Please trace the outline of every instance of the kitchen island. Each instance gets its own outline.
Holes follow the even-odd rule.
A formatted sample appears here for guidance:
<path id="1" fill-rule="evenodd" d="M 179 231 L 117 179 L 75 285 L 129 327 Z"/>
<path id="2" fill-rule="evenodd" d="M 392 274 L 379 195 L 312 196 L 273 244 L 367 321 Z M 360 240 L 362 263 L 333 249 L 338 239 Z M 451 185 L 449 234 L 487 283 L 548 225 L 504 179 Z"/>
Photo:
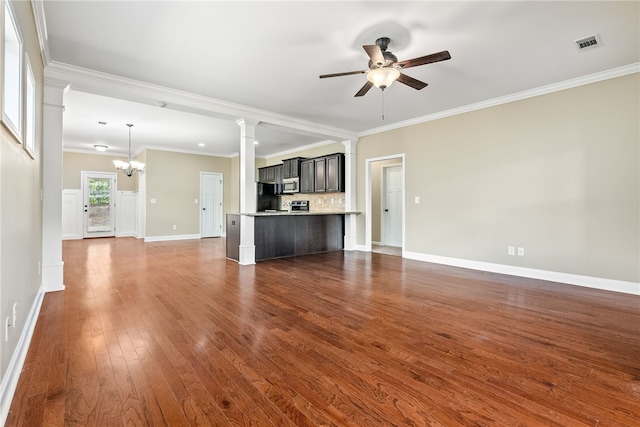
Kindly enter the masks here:
<path id="1" fill-rule="evenodd" d="M 343 250 L 344 246 L 344 219 L 346 212 L 276 212 L 263 212 L 243 214 L 227 214 L 227 258 L 239 261 L 240 229 L 240 216 L 245 215 L 254 217 L 254 231 L 255 261 L 306 255 L 325 252 Z"/>

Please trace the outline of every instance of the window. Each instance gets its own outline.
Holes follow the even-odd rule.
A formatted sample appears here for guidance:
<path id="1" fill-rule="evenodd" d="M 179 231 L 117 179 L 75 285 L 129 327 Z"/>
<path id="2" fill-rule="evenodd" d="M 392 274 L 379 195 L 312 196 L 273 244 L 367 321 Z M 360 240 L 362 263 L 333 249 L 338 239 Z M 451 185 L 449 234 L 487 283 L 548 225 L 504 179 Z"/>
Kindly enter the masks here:
<path id="1" fill-rule="evenodd" d="M 3 29 L 4 27 L 4 48 L 2 102 L 2 120 L 5 125 L 15 136 L 22 143 L 22 42 L 15 17 L 8 1 L 5 1 Z"/>
<path id="2" fill-rule="evenodd" d="M 25 53 L 26 83 L 26 96 L 25 103 L 26 101 L 25 122 L 25 142 L 24 146 L 26 150 L 32 158 L 35 158 L 36 129 L 35 122 L 36 90 L 36 82 L 30 63 L 28 56 Z"/>

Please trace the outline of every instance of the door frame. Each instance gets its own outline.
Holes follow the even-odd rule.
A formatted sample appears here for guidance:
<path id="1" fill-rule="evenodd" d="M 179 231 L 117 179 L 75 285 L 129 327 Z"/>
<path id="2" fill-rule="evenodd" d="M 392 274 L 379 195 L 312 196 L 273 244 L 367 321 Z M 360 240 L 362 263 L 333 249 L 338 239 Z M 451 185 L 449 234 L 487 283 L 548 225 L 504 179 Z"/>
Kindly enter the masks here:
<path id="1" fill-rule="evenodd" d="M 223 233 L 224 221 L 224 187 L 223 174 L 219 172 L 204 172 L 200 171 L 200 179 L 199 183 L 200 187 L 199 192 L 199 204 L 198 202 L 199 214 L 198 216 L 199 220 L 199 233 L 201 238 L 203 238 L 202 232 L 203 220 L 203 206 L 204 196 L 203 198 L 204 190 L 203 181 L 205 176 L 210 175 L 215 176 L 219 179 L 220 183 L 220 226 L 220 234 L 206 237 L 221 237 L 225 234 Z"/>
<path id="2" fill-rule="evenodd" d="M 81 171 L 81 184 L 82 202 L 80 206 L 82 215 L 82 238 L 116 237 L 116 213 L 117 181 L 117 172 Z M 85 183 L 88 177 L 104 178 L 108 178 L 112 180 L 111 197 L 113 208 L 111 214 L 112 232 L 103 232 L 88 234 L 87 231 L 87 217 L 85 207 L 86 199 L 85 201 L 86 193 Z"/>
<path id="3" fill-rule="evenodd" d="M 366 159 L 365 160 L 365 241 L 364 250 L 371 252 L 372 248 L 372 181 L 372 164 L 375 162 L 391 160 L 397 160 L 402 167 L 402 203 L 403 207 L 402 212 L 402 252 L 404 255 L 406 238 L 406 231 L 405 227 L 406 221 L 405 217 L 406 213 L 406 181 L 405 183 L 406 172 L 405 153 L 396 154 Z"/>

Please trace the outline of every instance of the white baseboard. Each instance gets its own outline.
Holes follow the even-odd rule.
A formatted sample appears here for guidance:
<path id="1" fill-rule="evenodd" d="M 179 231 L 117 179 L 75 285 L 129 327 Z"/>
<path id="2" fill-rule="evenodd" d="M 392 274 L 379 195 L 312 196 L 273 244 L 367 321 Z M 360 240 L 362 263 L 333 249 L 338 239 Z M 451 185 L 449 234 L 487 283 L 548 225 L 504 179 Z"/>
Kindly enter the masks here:
<path id="1" fill-rule="evenodd" d="M 202 235 L 198 234 L 191 234 L 187 235 L 178 235 L 156 236 L 149 236 L 144 238 L 144 242 L 153 242 L 168 241 L 183 240 L 200 239 Z"/>
<path id="2" fill-rule="evenodd" d="M 5 374 L 0 385 L 0 425 L 4 425 L 6 421 L 24 363 L 40 311 L 45 293 L 43 288 L 41 288 L 35 298 L 18 342 L 10 361 Z"/>
<path id="3" fill-rule="evenodd" d="M 499 264 L 453 258 L 425 254 L 413 252 L 403 251 L 403 257 L 409 259 L 446 265 L 490 272 L 536 279 L 605 290 L 636 295 L 640 295 L 640 283 L 601 278 L 565 273 Z"/>
<path id="4" fill-rule="evenodd" d="M 354 249 L 358 251 L 369 252 L 371 252 L 371 247 L 366 245 L 362 245 L 356 244 Z"/>

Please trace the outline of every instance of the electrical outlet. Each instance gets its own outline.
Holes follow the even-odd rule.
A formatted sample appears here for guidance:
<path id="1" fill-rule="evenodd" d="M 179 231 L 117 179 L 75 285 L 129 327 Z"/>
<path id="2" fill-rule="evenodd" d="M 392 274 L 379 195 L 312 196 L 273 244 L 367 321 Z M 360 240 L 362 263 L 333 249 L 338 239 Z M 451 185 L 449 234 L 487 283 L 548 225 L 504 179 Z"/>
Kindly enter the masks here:
<path id="1" fill-rule="evenodd" d="M 173 225 L 172 227 L 174 231 L 175 230 L 177 229 L 177 225 Z"/>
<path id="2" fill-rule="evenodd" d="M 525 256 L 525 249 L 522 247 L 518 247 L 517 254 L 518 252 L 518 256 Z"/>
<path id="3" fill-rule="evenodd" d="M 515 254 L 515 247 L 511 246 L 508 246 L 508 255 L 510 256 L 514 256 Z"/>

